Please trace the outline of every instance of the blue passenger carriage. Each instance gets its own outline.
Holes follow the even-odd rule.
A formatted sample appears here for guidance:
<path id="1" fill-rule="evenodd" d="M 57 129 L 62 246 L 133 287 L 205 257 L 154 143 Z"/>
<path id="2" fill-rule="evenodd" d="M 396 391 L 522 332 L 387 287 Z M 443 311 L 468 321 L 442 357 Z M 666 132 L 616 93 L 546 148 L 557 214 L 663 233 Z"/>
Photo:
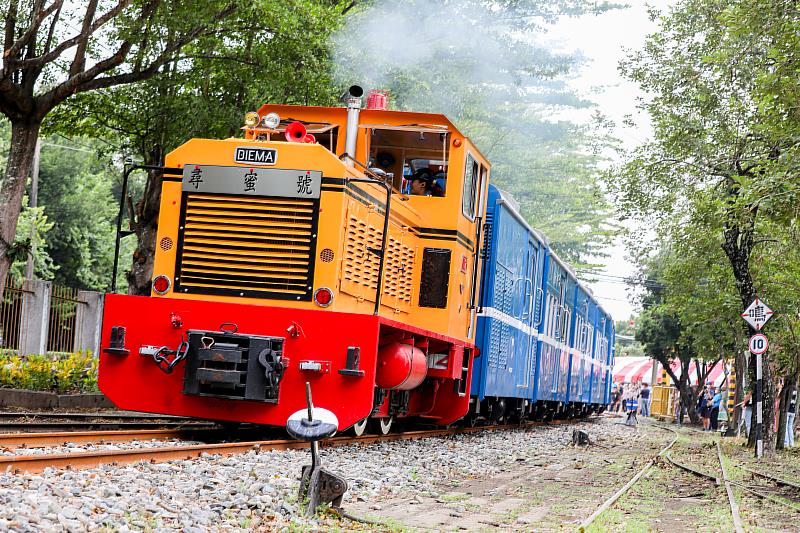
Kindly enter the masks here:
<path id="1" fill-rule="evenodd" d="M 527 416 L 531 410 L 534 387 L 538 327 L 543 315 L 542 287 L 546 245 L 542 237 L 528 226 L 520 215 L 512 198 L 495 187 L 490 185 L 486 213 L 486 235 L 484 251 L 484 276 L 477 320 L 476 343 L 482 354 L 476 361 L 473 371 L 472 392 L 472 413 L 498 420 L 508 415 Z"/>
<path id="2" fill-rule="evenodd" d="M 488 192 L 483 257 L 484 264 L 476 330 L 476 344 L 480 351 L 473 370 L 469 419 L 481 417 L 493 420 L 536 418 L 576 415 L 599 411 L 608 401 L 611 355 L 609 348 L 610 319 L 586 287 L 580 284 L 572 271 L 548 246 L 546 240 L 526 223 L 510 195 L 491 185 Z"/>

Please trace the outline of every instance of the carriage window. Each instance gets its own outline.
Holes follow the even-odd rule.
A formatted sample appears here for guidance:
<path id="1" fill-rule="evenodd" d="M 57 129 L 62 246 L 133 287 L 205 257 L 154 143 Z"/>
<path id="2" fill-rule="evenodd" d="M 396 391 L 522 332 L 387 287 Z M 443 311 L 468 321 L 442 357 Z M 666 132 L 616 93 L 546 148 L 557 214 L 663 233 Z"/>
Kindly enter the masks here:
<path id="1" fill-rule="evenodd" d="M 479 165 L 472 156 L 468 154 L 466 163 L 462 202 L 462 213 L 472 221 L 475 217 L 476 191 L 479 174 Z"/>

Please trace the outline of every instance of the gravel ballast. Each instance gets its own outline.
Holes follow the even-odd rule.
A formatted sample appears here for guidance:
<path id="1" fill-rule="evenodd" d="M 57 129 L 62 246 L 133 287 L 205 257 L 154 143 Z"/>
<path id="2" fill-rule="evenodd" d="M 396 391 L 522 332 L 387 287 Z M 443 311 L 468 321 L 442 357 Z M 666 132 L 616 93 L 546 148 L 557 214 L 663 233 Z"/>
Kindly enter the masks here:
<path id="1" fill-rule="evenodd" d="M 347 530 L 356 524 L 343 524 L 330 517 L 305 518 L 300 512 L 296 498 L 301 467 L 309 462 L 308 450 L 286 450 L 225 456 L 207 455 L 197 459 L 155 464 L 110 465 L 79 471 L 49 469 L 40 474 L 0 474 L 0 531 L 182 531 L 186 532 L 272 530 L 303 528 L 326 530 L 334 523 Z M 492 431 L 441 438 L 401 441 L 323 449 L 323 467 L 348 479 L 349 487 L 343 502 L 344 509 L 355 502 L 371 506 L 373 516 L 381 517 L 381 503 L 390 497 L 441 494 L 458 481 L 492 476 L 496 473 L 525 465 L 543 468 L 572 460 L 570 442 L 573 429 L 581 427 L 612 441 L 617 433 L 624 433 L 629 445 L 635 446 L 636 430 L 622 427 L 616 419 L 601 419 L 594 423 L 579 423 L 527 429 Z M 74 446 L 67 451 L 85 451 L 87 446 Z M 135 446 L 153 445 L 144 441 Z"/>

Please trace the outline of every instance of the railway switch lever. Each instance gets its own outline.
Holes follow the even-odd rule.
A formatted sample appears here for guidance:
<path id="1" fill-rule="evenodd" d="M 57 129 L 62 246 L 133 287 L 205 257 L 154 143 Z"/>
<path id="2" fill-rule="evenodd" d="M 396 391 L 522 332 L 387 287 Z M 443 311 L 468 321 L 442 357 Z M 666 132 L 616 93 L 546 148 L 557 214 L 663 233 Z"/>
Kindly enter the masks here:
<path id="1" fill-rule="evenodd" d="M 333 508 L 339 511 L 343 496 L 348 487 L 346 480 L 322 468 L 319 453 L 319 445 L 318 440 L 333 436 L 338 429 L 338 420 L 333 412 L 320 408 L 314 408 L 312 400 L 310 383 L 306 382 L 306 390 L 307 408 L 296 412 L 287 419 L 287 431 L 293 438 L 310 442 L 311 456 L 311 465 L 303 466 L 301 478 L 298 501 L 307 501 L 306 515 L 311 516 L 315 513 L 318 506 L 330 503 Z"/>

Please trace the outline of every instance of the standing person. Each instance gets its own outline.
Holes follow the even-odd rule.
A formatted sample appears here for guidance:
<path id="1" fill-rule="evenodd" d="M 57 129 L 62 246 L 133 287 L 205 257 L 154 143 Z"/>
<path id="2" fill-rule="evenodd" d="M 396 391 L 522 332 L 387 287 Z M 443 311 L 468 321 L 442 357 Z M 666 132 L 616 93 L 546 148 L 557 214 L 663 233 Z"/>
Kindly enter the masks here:
<path id="1" fill-rule="evenodd" d="M 709 417 L 711 408 L 710 403 L 709 391 L 708 391 L 707 387 L 704 387 L 699 395 L 698 400 L 697 409 L 699 412 L 702 419 L 703 427 L 703 431 L 710 431 L 710 421 Z"/>
<path id="2" fill-rule="evenodd" d="M 672 401 L 673 399 L 673 411 L 675 418 L 675 424 L 681 425 L 682 404 L 681 399 L 680 391 L 676 388 L 673 392 Z"/>
<path id="3" fill-rule="evenodd" d="M 744 412 L 743 421 L 745 425 L 746 429 L 746 437 L 749 437 L 751 425 L 752 417 L 752 391 L 750 391 L 744 396 L 743 401 L 736 405 L 736 407 L 744 407 Z M 740 427 L 741 429 L 741 422 Z"/>
<path id="4" fill-rule="evenodd" d="M 787 409 L 786 432 L 784 442 L 784 447 L 795 447 L 795 430 L 794 425 L 797 408 L 797 387 L 793 392 Z"/>
<path id="5" fill-rule="evenodd" d="M 641 413 L 643 417 L 650 417 L 651 394 L 651 390 L 647 383 L 643 383 L 642 388 L 639 395 L 641 404 Z"/>
<path id="6" fill-rule="evenodd" d="M 716 390 L 714 385 L 710 386 L 710 391 L 713 396 L 711 402 L 710 423 L 710 427 L 712 431 L 717 431 L 718 427 L 718 419 L 722 397 L 721 393 Z"/>
<path id="7" fill-rule="evenodd" d="M 616 412 L 617 407 L 620 400 L 620 392 L 618 384 L 614 384 L 611 393 L 611 404 L 609 410 L 611 412 Z"/>

